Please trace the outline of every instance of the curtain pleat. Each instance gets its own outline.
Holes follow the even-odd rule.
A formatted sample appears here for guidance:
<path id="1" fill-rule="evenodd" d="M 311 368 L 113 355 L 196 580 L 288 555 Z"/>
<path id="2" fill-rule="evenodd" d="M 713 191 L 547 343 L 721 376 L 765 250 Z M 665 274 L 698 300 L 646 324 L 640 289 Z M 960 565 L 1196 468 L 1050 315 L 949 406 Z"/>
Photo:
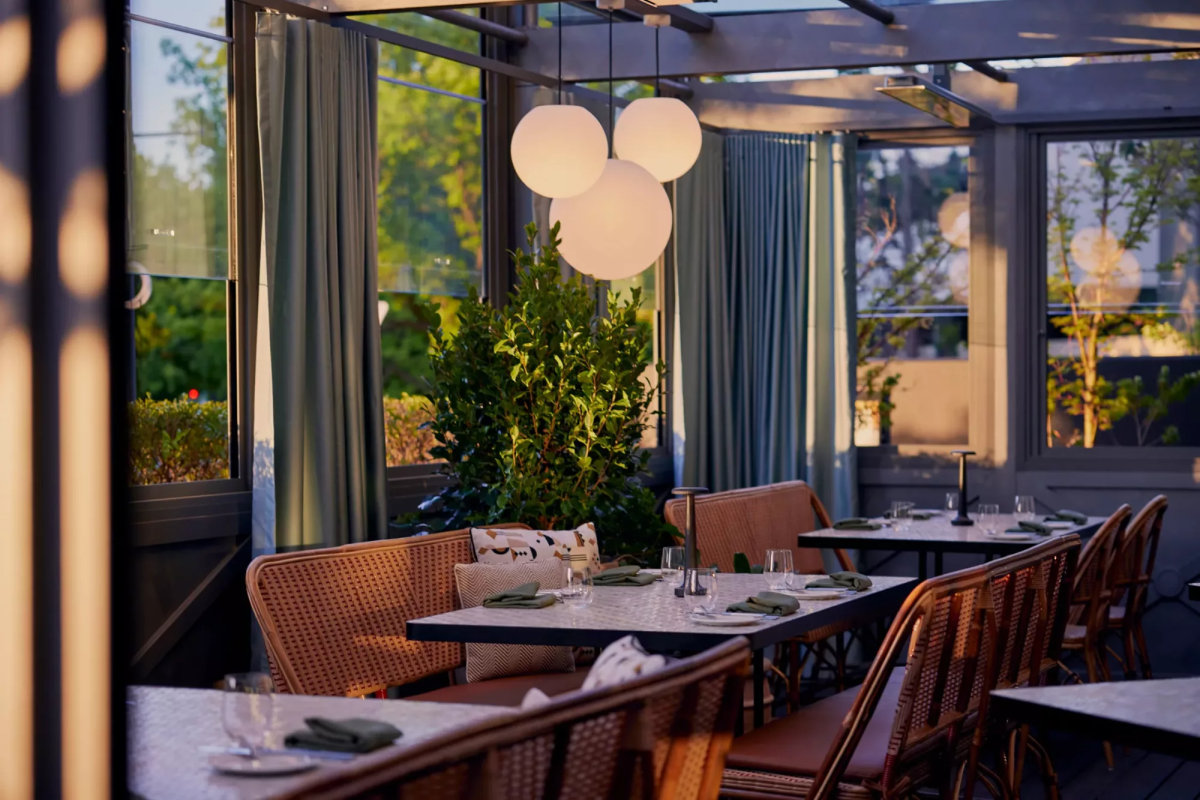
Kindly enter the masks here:
<path id="1" fill-rule="evenodd" d="M 856 468 L 853 449 L 854 339 L 850 332 L 854 317 L 853 188 L 853 140 L 841 135 L 799 135 L 738 132 L 722 135 L 706 132 L 699 162 L 677 185 L 677 262 L 684 417 L 684 482 L 718 491 L 798 479 L 808 480 L 835 516 L 850 516 L 855 510 Z"/>
<path id="2" fill-rule="evenodd" d="M 258 97 L 264 208 L 264 277 L 269 355 L 256 364 L 259 386 L 270 381 L 270 404 L 256 404 L 255 501 L 256 550 L 340 544 L 384 537 L 386 529 L 386 494 L 379 327 L 377 323 L 376 160 L 376 42 L 359 34 L 269 12 L 257 19 Z"/>

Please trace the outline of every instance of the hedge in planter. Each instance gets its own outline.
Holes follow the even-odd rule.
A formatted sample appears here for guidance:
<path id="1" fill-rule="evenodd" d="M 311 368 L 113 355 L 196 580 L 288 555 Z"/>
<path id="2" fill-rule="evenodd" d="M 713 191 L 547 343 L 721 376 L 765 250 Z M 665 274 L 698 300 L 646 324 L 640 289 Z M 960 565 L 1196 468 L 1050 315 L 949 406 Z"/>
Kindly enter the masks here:
<path id="1" fill-rule="evenodd" d="M 447 528 L 517 520 L 541 529 L 567 529 L 594 520 L 605 553 L 644 552 L 660 545 L 670 528 L 655 512 L 653 495 L 633 479 L 644 471 L 650 455 L 638 446 L 657 399 L 665 365 L 660 361 L 655 365 L 660 381 L 651 387 L 641 379 L 650 332 L 636 323 L 640 289 L 627 298 L 608 293 L 608 316 L 597 315 L 597 301 L 577 276 L 565 281 L 560 274 L 558 226 L 552 228 L 549 245 L 535 250 L 537 228 L 532 224 L 526 228 L 530 250 L 513 253 L 519 280 L 507 306 L 498 312 L 473 294 L 458 310 L 458 330 L 452 338 L 435 328 L 430 359 L 433 373 L 431 398 L 436 410 L 430 427 L 439 442 L 430 454 L 447 462 L 447 470 L 459 480 L 439 496 Z"/>

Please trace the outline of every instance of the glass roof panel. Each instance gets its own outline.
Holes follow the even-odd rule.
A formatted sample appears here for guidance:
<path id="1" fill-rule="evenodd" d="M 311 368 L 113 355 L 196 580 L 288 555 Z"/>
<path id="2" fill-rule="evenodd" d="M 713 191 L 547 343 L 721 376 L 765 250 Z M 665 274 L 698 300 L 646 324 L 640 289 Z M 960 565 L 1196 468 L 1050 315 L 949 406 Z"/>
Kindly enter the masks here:
<path id="1" fill-rule="evenodd" d="M 179 0 L 131 0 L 129 9 L 130 13 L 144 17 L 183 26 L 197 30 L 222 35 L 226 34 L 225 13 L 226 7 L 225 0 L 190 0 L 186 3 Z"/>
<path id="2" fill-rule="evenodd" d="M 716 2 L 697 2 L 690 6 L 695 11 L 708 14 L 738 14 L 789 11 L 821 10 L 847 8 L 844 4 L 835 0 L 716 0 Z M 968 2 L 987 2 L 995 0 L 874 0 L 879 6 L 893 6 L 940 4 Z"/>

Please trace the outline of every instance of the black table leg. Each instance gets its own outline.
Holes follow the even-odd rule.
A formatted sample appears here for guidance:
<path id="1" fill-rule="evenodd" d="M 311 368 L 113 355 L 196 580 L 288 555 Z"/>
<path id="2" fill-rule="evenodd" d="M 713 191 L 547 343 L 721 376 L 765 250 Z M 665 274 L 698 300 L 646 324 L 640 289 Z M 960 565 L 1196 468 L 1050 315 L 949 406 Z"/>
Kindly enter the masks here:
<path id="1" fill-rule="evenodd" d="M 753 651 L 752 660 L 754 709 L 753 714 L 754 726 L 756 730 L 762 727 L 765 721 L 764 704 L 764 654 L 762 649 Z"/>
<path id="2" fill-rule="evenodd" d="M 926 552 L 922 550 L 917 552 L 918 566 L 918 577 L 921 582 L 928 578 L 927 571 Z"/>
<path id="3" fill-rule="evenodd" d="M 943 551 L 938 550 L 934 552 L 934 576 L 940 576 L 944 574 Z"/>

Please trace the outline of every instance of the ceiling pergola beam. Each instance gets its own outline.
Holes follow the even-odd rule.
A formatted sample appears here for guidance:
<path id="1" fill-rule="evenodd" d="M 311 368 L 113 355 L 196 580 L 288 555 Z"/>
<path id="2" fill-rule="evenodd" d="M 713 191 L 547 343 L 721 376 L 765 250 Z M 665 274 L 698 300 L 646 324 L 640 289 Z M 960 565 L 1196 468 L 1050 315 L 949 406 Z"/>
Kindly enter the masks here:
<path id="1" fill-rule="evenodd" d="M 985 61 L 972 60 L 962 62 L 971 69 L 996 81 L 1004 83 L 1009 81 L 1009 74 L 1004 70 L 993 66 Z"/>
<path id="2" fill-rule="evenodd" d="M 889 9 L 884 8 L 869 0 L 839 0 L 846 6 L 870 17 L 880 22 L 885 25 L 892 25 L 895 19 L 895 13 Z"/>
<path id="3" fill-rule="evenodd" d="M 714 26 L 714 21 L 712 17 L 692 10 L 685 5 L 673 5 L 655 6 L 642 0 L 624 0 L 624 9 L 640 17 L 644 17 L 649 14 L 662 14 L 669 17 L 669 26 L 685 33 L 706 33 L 712 31 Z"/>
<path id="4" fill-rule="evenodd" d="M 478 32 L 487 36 L 511 43 L 520 47 L 528 43 L 528 36 L 524 31 L 496 23 L 480 17 L 449 9 L 429 9 L 419 12 L 424 16 Z"/>
<path id="5" fill-rule="evenodd" d="M 853 69 L 873 66 L 945 63 L 1039 57 L 1145 53 L 1200 49 L 1200 10 L 1194 0 L 1090 0 L 1086 14 L 1081 14 L 1077 0 L 1009 0 L 1001 2 L 912 5 L 895 7 L 895 25 L 881 26 L 850 9 L 721 16 L 715 28 L 706 35 L 687 35 L 677 30 L 662 31 L 662 75 L 671 77 L 823 69 Z M 575 82 L 608 78 L 607 37 L 599 36 L 591 25 L 564 28 L 564 77 Z M 638 79 L 654 75 L 653 29 L 637 25 L 619 25 L 614 38 L 614 75 L 621 79 Z M 530 30 L 530 42 L 520 53 L 522 66 L 543 72 L 557 69 L 557 35 L 554 31 Z"/>

